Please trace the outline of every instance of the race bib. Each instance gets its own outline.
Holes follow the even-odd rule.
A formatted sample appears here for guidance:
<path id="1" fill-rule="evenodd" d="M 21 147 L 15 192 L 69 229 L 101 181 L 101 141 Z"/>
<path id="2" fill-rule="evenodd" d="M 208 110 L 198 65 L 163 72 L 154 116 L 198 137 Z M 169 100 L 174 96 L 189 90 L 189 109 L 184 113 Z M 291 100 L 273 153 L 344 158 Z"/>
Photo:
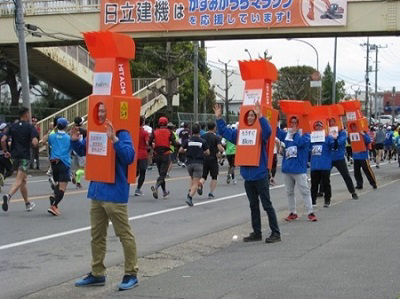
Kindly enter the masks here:
<path id="1" fill-rule="evenodd" d="M 291 146 L 287 148 L 286 147 L 285 158 L 288 159 L 293 158 L 297 158 L 297 146 Z"/>
<path id="2" fill-rule="evenodd" d="M 313 147 L 312 145 L 312 150 L 311 154 L 315 156 L 321 156 L 322 154 L 322 145 L 314 145 Z"/>

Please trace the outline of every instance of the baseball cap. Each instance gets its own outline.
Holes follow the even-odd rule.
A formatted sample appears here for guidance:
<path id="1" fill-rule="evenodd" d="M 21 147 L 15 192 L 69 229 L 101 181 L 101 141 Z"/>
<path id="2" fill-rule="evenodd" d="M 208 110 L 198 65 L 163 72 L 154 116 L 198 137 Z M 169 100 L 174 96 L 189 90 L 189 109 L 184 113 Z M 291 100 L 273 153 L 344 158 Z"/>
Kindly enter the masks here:
<path id="1" fill-rule="evenodd" d="M 76 118 L 75 116 L 74 122 L 77 126 L 81 126 L 83 123 L 83 118 L 79 116 L 77 116 Z"/>
<path id="2" fill-rule="evenodd" d="M 5 123 L 1 123 L 0 126 L 0 130 L 2 130 L 7 127 L 7 124 Z"/>
<path id="3" fill-rule="evenodd" d="M 67 127 L 68 123 L 68 120 L 65 118 L 59 118 L 57 121 L 57 128 L 61 130 Z"/>
<path id="4" fill-rule="evenodd" d="M 168 123 L 168 118 L 166 117 L 160 117 L 158 123 L 159 125 L 166 126 Z"/>

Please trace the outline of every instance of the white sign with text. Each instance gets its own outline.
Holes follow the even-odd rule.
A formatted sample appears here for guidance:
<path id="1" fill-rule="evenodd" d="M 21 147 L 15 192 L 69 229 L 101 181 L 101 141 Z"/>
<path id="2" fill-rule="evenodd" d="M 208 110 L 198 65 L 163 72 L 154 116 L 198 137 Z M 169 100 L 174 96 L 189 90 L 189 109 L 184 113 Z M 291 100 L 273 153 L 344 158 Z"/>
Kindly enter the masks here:
<path id="1" fill-rule="evenodd" d="M 311 143 L 321 142 L 325 142 L 325 131 L 323 130 L 319 131 L 312 131 L 311 136 Z"/>
<path id="2" fill-rule="evenodd" d="M 352 142 L 357 142 L 361 140 L 360 135 L 359 133 L 350 133 L 349 135 L 351 143 Z"/>
<path id="3" fill-rule="evenodd" d="M 251 146 L 256 144 L 257 132 L 257 130 L 255 129 L 241 129 L 243 130 L 239 130 L 239 136 L 238 145 L 249 145 Z"/>
<path id="4" fill-rule="evenodd" d="M 348 112 L 347 111 L 346 116 L 347 121 L 355 121 L 356 119 L 356 112 Z"/>
<path id="5" fill-rule="evenodd" d="M 335 138 L 338 136 L 338 126 L 331 126 L 333 127 L 329 127 L 329 135 Z"/>
<path id="6" fill-rule="evenodd" d="M 111 95 L 111 91 L 112 73 L 110 72 L 96 72 L 95 74 L 94 72 L 93 85 L 93 95 Z"/>
<path id="7" fill-rule="evenodd" d="M 243 106 L 254 105 L 255 105 L 256 102 L 260 102 L 261 105 L 262 89 L 254 89 L 252 90 L 246 90 L 244 91 Z"/>
<path id="8" fill-rule="evenodd" d="M 89 139 L 88 148 L 88 154 L 93 155 L 103 156 L 107 156 L 107 143 L 108 141 L 107 134 L 102 132 L 89 132 L 89 136 L 88 141 Z"/>

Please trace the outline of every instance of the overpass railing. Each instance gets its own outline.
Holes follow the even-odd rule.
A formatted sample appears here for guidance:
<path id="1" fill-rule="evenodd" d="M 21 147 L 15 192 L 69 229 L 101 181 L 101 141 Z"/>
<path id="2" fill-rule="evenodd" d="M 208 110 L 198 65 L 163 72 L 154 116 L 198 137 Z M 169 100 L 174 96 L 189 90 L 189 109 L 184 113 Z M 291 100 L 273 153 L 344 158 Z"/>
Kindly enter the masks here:
<path id="1" fill-rule="evenodd" d="M 100 8 L 100 0 L 22 0 L 25 15 L 38 15 L 59 14 L 78 13 L 99 12 Z M 15 6 L 13 0 L 2 0 L 0 3 L 0 16 L 10 16 L 14 15 Z"/>

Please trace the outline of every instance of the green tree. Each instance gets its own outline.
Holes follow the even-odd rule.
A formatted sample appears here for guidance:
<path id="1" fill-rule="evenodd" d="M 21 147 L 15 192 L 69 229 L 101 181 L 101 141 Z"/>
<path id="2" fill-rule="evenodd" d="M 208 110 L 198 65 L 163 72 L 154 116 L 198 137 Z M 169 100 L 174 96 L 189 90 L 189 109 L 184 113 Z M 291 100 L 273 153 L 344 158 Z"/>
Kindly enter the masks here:
<path id="1" fill-rule="evenodd" d="M 312 102 L 313 104 L 316 103 L 319 95 L 319 92 L 317 88 L 311 88 L 310 85 L 311 75 L 316 71 L 313 67 L 307 66 L 292 66 L 288 67 L 282 67 L 279 71 L 278 75 L 278 79 L 273 85 L 274 92 L 273 97 L 274 101 L 285 99 L 296 100 L 307 100 Z"/>
<path id="2" fill-rule="evenodd" d="M 328 63 L 324 71 L 322 79 L 322 104 L 331 104 L 332 102 L 332 89 L 333 77 L 333 73 L 329 64 L 330 63 Z M 335 103 L 337 103 L 342 99 L 343 99 L 346 93 L 345 92 L 345 82 L 342 80 L 338 81 L 336 81 L 336 90 Z"/>

